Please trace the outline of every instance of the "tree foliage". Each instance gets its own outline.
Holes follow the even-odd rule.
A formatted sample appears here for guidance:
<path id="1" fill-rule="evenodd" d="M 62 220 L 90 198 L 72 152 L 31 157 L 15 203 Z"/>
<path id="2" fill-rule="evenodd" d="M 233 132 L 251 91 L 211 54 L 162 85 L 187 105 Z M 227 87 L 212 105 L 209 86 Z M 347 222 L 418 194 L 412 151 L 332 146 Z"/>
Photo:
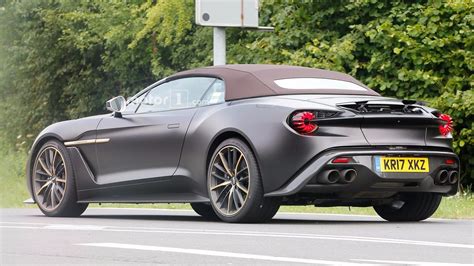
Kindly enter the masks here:
<path id="1" fill-rule="evenodd" d="M 155 80 L 178 71 L 212 64 L 212 32 L 210 28 L 195 26 L 194 21 L 194 0 L 143 0 L 113 1 L 33 0 L 0 2 L 0 96 L 5 100 L 0 103 L 1 138 L 10 142 L 29 144 L 31 140 L 44 126 L 56 121 L 100 113 L 104 111 L 103 104 L 106 99 L 118 94 L 130 95 Z M 471 0 L 427 1 L 384 1 L 368 0 L 346 1 L 311 1 L 263 0 L 260 12 L 261 24 L 275 26 L 275 32 L 244 31 L 240 29 L 228 29 L 228 63 L 265 63 L 286 64 L 325 68 L 349 73 L 385 96 L 424 100 L 442 111 L 450 114 L 455 120 L 454 147 L 463 160 L 464 183 L 474 182 L 474 153 L 473 95 L 474 7 Z"/>

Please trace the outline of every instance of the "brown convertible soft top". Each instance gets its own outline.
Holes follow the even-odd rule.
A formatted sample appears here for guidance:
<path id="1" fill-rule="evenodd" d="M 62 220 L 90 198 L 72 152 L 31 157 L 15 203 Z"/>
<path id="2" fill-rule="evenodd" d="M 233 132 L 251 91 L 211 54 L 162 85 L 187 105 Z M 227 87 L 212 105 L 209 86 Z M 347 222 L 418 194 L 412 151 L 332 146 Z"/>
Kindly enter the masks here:
<path id="1" fill-rule="evenodd" d="M 225 81 L 226 91 L 225 96 L 226 100 L 233 100 L 264 96 L 294 94 L 334 94 L 357 95 L 374 95 L 379 96 L 379 94 L 369 88 L 351 76 L 343 73 L 332 71 L 304 67 L 281 65 L 244 64 L 236 65 L 226 65 L 200 68 L 177 73 L 169 78 L 173 79 L 186 76 L 210 76 L 217 77 Z M 344 81 L 353 83 L 367 89 L 365 90 L 349 90 L 339 89 L 335 90 L 330 88 L 326 89 L 322 88 L 314 89 L 286 89 L 279 86 L 273 81 L 287 78 L 320 78 Z"/>

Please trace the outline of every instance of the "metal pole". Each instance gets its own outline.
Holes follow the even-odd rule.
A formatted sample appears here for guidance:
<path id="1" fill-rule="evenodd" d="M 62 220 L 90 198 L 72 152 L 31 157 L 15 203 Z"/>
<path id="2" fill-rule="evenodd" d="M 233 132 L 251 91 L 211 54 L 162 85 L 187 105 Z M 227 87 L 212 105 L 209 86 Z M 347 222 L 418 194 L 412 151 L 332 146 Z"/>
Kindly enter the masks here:
<path id="1" fill-rule="evenodd" d="M 213 30 L 213 55 L 214 65 L 225 65 L 226 63 L 226 35 L 225 28 L 221 27 L 214 27 Z"/>

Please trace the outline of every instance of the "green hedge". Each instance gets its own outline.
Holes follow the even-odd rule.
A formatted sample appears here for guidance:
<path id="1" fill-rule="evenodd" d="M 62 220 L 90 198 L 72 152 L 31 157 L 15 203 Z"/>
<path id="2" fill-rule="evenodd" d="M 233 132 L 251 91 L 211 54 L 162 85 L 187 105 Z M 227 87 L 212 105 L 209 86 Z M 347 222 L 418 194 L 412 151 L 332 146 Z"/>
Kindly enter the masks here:
<path id="1" fill-rule="evenodd" d="M 177 71 L 212 64 L 212 29 L 194 25 L 193 1 L 142 0 L 126 1 L 62 1 L 36 0 L 32 1 L 0 1 L 0 97 L 7 100 L 0 101 L 0 136 L 6 143 L 15 143 L 17 149 L 26 149 L 41 129 L 52 122 L 104 112 L 104 100 L 119 94 L 130 95 L 155 80 Z M 421 99 L 453 117 L 455 122 L 454 147 L 461 157 L 464 185 L 474 183 L 473 119 L 474 7 L 471 0 L 435 1 L 383 1 L 369 0 L 347 1 L 309 1 L 263 0 L 261 8 L 261 25 L 275 26 L 275 31 L 268 33 L 228 29 L 228 63 L 270 63 L 299 65 L 343 71 L 356 77 L 384 95 L 407 99 Z"/>
<path id="2" fill-rule="evenodd" d="M 251 40 L 243 46 L 241 42 L 232 47 L 234 62 L 257 62 L 282 63 L 338 70 L 351 74 L 383 95 L 405 99 L 424 100 L 442 112 L 451 115 L 455 121 L 453 149 L 461 156 L 463 185 L 474 184 L 474 124 L 473 119 L 474 99 L 473 95 L 474 75 L 474 6 L 471 1 L 382 1 L 362 0 L 348 3 L 344 1 L 300 1 L 288 6 L 286 1 L 264 1 L 268 7 L 264 12 L 264 23 L 274 25 L 276 30 L 271 34 L 251 33 L 247 38 Z"/>

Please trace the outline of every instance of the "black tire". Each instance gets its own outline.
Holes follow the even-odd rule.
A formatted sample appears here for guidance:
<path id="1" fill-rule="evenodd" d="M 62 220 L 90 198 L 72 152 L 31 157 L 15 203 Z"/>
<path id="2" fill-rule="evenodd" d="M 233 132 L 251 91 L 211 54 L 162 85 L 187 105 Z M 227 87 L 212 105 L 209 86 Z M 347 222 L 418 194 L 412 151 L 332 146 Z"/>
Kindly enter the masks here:
<path id="1" fill-rule="evenodd" d="M 210 204 L 211 203 L 191 203 L 190 205 L 195 212 L 206 219 L 211 220 L 217 220 L 219 219 L 215 212 Z"/>
<path id="2" fill-rule="evenodd" d="M 76 217 L 81 215 L 89 205 L 86 203 L 77 203 L 77 194 L 72 162 L 68 153 L 63 144 L 54 140 L 52 140 L 45 143 L 38 152 L 36 156 L 30 178 L 32 186 L 33 197 L 39 208 L 46 216 L 59 217 Z M 62 197 L 59 201 L 56 206 L 49 208 L 44 201 L 44 197 L 42 198 L 37 194 L 38 190 L 38 186 L 43 183 L 39 183 L 35 180 L 41 179 L 48 180 L 48 175 L 38 175 L 36 171 L 37 167 L 41 167 L 39 160 L 40 156 L 45 153 L 53 150 L 58 152 L 57 157 L 59 154 L 61 161 L 62 159 L 64 169 L 61 169 L 64 173 L 61 178 L 64 178 L 64 185 Z M 51 187 L 49 191 L 53 194 L 53 187 Z M 45 190 L 49 188 L 46 186 Z M 60 195 L 59 193 L 54 195 Z"/>
<path id="3" fill-rule="evenodd" d="M 242 140 L 235 138 L 231 138 L 224 141 L 216 148 L 209 163 L 208 169 L 207 182 L 208 194 L 210 198 L 212 209 L 213 207 L 215 213 L 222 221 L 236 223 L 254 223 L 265 222 L 271 220 L 278 210 L 280 205 L 280 198 L 270 197 L 264 197 L 264 193 L 262 179 L 256 159 L 250 147 Z M 225 213 L 217 202 L 219 198 L 215 197 L 211 190 L 213 186 L 212 176 L 211 174 L 219 152 L 220 152 L 226 149 L 232 149 L 236 150 L 243 155 L 243 160 L 247 165 L 247 179 L 248 189 L 245 199 L 243 203 L 235 213 Z M 234 171 L 235 178 L 238 178 L 236 172 L 239 171 Z M 231 178 L 230 174 L 225 176 Z M 239 205 L 234 202 L 235 206 Z M 239 189 L 235 188 L 234 191 Z"/>
<path id="4" fill-rule="evenodd" d="M 435 212 L 440 204 L 442 197 L 441 195 L 433 193 L 408 193 L 401 195 L 400 200 L 404 202 L 403 206 L 399 209 L 395 208 L 390 205 L 386 205 L 374 206 L 376 213 L 382 218 L 388 221 L 395 222 L 421 221 L 426 219 L 432 216 Z"/>

